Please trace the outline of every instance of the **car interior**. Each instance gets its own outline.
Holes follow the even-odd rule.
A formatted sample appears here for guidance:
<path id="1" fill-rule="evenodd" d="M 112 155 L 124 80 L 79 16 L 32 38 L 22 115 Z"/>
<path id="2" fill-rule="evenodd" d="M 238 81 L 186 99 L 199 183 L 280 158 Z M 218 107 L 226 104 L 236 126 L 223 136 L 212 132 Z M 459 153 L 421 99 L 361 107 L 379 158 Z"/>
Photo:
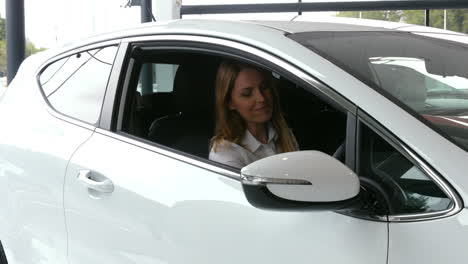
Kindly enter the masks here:
<path id="1" fill-rule="evenodd" d="M 219 64 L 224 58 L 218 55 L 180 51 L 140 51 L 133 55 L 135 62 L 129 84 L 127 95 L 125 115 L 122 130 L 132 135 L 162 146 L 204 159 L 208 159 L 210 139 L 214 136 L 215 122 L 214 100 L 216 75 Z M 299 144 L 300 150 L 319 150 L 331 155 L 344 143 L 346 131 L 346 116 L 343 112 L 336 110 L 311 92 L 299 86 L 278 74 L 274 74 L 279 80 L 279 92 L 282 111 Z M 159 81 L 168 76 L 159 76 L 154 65 L 173 65 L 174 71 L 173 80 L 168 82 L 172 87 L 161 87 Z M 152 87 L 149 92 L 144 92 L 141 87 L 144 79 L 143 72 L 145 67 L 153 68 L 150 76 Z"/>

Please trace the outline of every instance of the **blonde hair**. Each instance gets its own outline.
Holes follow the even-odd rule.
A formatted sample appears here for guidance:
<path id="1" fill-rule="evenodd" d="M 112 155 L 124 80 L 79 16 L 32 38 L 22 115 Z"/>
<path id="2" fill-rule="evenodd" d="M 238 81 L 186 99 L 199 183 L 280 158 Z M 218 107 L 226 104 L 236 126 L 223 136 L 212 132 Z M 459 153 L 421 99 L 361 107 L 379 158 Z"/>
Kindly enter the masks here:
<path id="1" fill-rule="evenodd" d="M 273 107 L 272 116 L 270 121 L 277 134 L 277 139 L 275 143 L 278 153 L 289 152 L 297 150 L 297 144 L 295 139 L 287 125 L 280 108 L 278 92 L 276 87 L 277 83 L 276 79 L 272 78 L 271 73 L 259 68 L 244 63 L 227 60 L 221 63 L 217 73 L 215 87 L 215 102 L 216 122 L 215 135 L 211 140 L 211 146 L 216 153 L 217 147 L 225 141 L 229 141 L 242 146 L 241 142 L 246 132 L 247 126 L 244 120 L 237 111 L 229 109 L 229 104 L 231 100 L 231 95 L 235 81 L 239 73 L 244 69 L 255 69 L 263 74 L 271 87 L 273 102 Z"/>

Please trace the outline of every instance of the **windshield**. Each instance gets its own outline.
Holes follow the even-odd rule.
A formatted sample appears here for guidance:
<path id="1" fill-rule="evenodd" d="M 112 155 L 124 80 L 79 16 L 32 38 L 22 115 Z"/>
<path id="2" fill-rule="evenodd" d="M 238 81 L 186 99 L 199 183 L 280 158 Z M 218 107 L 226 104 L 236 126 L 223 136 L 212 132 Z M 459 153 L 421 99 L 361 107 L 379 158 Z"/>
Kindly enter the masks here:
<path id="1" fill-rule="evenodd" d="M 384 31 L 386 32 L 308 32 L 291 34 L 289 37 L 321 55 L 371 86 L 405 105 L 435 126 L 437 131 L 453 141 L 464 149 L 468 151 L 468 45 L 452 41 L 427 37 L 404 32 Z"/>

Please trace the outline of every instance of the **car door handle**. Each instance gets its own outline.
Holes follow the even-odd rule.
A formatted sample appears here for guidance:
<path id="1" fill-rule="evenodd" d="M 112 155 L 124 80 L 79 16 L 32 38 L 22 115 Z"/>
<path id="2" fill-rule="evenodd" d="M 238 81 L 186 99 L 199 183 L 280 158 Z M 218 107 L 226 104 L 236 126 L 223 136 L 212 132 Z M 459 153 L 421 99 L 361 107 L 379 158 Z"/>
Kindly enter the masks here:
<path id="1" fill-rule="evenodd" d="M 80 170 L 78 176 L 78 181 L 79 181 L 84 185 L 89 188 L 99 192 L 106 193 L 110 193 L 114 191 L 114 186 L 112 182 L 108 179 L 105 179 L 100 181 L 93 179 L 92 178 L 92 172 L 89 170 Z"/>

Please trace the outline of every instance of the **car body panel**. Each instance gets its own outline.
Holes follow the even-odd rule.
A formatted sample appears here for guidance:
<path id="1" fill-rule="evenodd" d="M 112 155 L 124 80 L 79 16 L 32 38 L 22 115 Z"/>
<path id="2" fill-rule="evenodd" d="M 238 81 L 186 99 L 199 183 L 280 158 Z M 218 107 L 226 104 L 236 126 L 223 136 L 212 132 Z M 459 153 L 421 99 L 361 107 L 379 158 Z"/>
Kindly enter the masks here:
<path id="1" fill-rule="evenodd" d="M 385 263 L 387 247 L 387 223 L 364 220 L 350 217 L 332 212 L 288 212 L 261 210 L 252 207 L 246 199 L 240 182 L 203 168 L 198 167 L 141 147 L 103 134 L 95 133 L 74 155 L 68 168 L 65 190 L 65 201 L 67 224 L 69 231 L 69 251 L 70 263 L 100 263 L 104 262 L 119 263 L 229 263 L 254 262 L 277 263 L 291 262 L 296 263 L 310 263 L 311 258 L 322 263 Z M 111 194 L 91 192 L 76 180 L 79 171 L 92 168 L 92 173 L 104 176 L 114 183 L 115 189 Z M 303 252 L 312 252 L 310 258 L 305 256 Z M 341 254 L 335 254 L 338 248 Z"/>
<path id="2" fill-rule="evenodd" d="M 468 210 L 464 209 L 458 215 L 447 218 L 424 222 L 404 223 L 390 223 L 389 230 L 390 234 L 389 245 L 389 264 L 402 263 L 425 263 L 429 264 L 448 263 L 459 264 L 466 263 L 466 245 L 468 242 Z"/>
<path id="3" fill-rule="evenodd" d="M 66 253 L 67 245 L 66 227 L 63 212 L 63 183 L 68 160 L 79 145 L 90 137 L 92 130 L 80 127 L 52 116 L 48 111 L 37 84 L 35 78 L 15 78 L 8 88 L 0 106 L 0 119 L 9 127 L 0 129 L 0 191 L 1 195 L 0 204 L 0 235 L 9 263 L 32 263 L 37 262 L 66 263 L 67 259 Z M 38 64 L 43 61 L 40 56 L 36 56 L 23 63 L 17 76 L 35 76 Z"/>

